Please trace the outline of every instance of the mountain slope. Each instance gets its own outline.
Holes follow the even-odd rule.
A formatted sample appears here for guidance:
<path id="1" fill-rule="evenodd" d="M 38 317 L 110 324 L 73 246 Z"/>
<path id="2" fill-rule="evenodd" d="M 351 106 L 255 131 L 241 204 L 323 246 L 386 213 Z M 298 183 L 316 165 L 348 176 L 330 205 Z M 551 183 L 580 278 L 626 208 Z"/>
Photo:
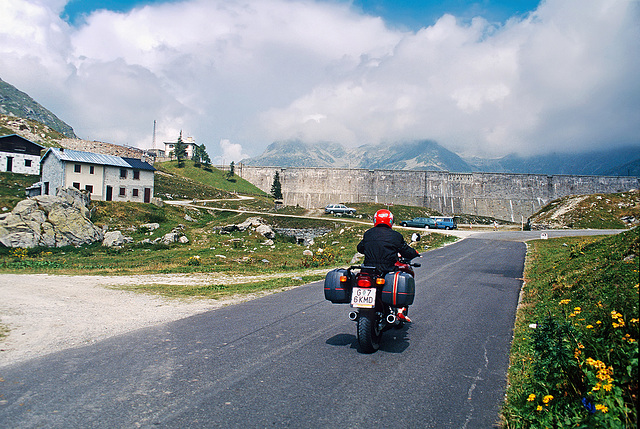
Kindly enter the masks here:
<path id="1" fill-rule="evenodd" d="M 72 127 L 61 120 L 54 114 L 35 101 L 27 94 L 23 92 L 6 82 L 0 79 L 0 114 L 8 115 L 31 120 L 44 124 L 70 138 L 77 138 Z"/>
<path id="2" fill-rule="evenodd" d="M 638 164 L 640 160 L 640 147 L 636 146 L 573 154 L 569 153 L 556 153 L 527 157 L 523 157 L 516 155 L 508 155 L 502 158 L 490 160 L 474 158 L 465 160 L 473 165 L 476 171 L 541 174 L 597 175 L 638 175 Z"/>
<path id="3" fill-rule="evenodd" d="M 307 144 L 299 140 L 272 142 L 261 156 L 241 160 L 245 165 L 260 166 L 349 168 L 441 170 L 461 172 L 471 171 L 471 167 L 456 154 L 429 140 L 423 140 L 408 142 L 400 142 L 389 146 L 383 145 L 378 146 L 366 145 L 355 148 L 346 149 L 339 144 L 326 142 L 315 144 Z"/>

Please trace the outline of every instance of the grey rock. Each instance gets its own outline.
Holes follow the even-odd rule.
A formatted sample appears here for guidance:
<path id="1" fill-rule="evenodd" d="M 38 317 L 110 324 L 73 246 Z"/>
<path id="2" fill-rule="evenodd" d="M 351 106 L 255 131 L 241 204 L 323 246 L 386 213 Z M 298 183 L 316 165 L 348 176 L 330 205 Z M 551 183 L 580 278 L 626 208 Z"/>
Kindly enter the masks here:
<path id="1" fill-rule="evenodd" d="M 119 231 L 112 231 L 106 233 L 102 242 L 102 245 L 106 247 L 117 247 L 133 241 L 132 237 L 125 236 Z"/>
<path id="2" fill-rule="evenodd" d="M 95 226 L 88 218 L 89 212 L 87 206 L 90 201 L 87 194 L 79 191 L 75 187 L 59 192 L 59 196 L 46 195 L 33 197 L 19 202 L 11 213 L 0 214 L 0 243 L 8 247 L 17 247 L 30 248 L 38 246 L 51 247 L 61 247 L 67 245 L 79 245 L 92 243 L 103 239 L 103 231 Z"/>

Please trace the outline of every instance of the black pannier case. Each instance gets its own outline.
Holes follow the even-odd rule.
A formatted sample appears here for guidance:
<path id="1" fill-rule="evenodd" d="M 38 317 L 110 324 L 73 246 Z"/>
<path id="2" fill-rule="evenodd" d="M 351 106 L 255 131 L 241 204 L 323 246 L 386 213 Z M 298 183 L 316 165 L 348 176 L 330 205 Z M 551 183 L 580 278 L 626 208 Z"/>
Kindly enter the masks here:
<path id="1" fill-rule="evenodd" d="M 340 277 L 347 274 L 347 269 L 334 269 L 326 275 L 324 283 L 324 293 L 325 299 L 330 301 L 333 303 L 350 303 L 351 299 L 351 285 L 349 281 L 342 283 L 340 281 Z"/>
<path id="2" fill-rule="evenodd" d="M 415 282 L 413 277 L 406 273 L 397 271 L 399 272 L 392 272 L 385 275 L 385 282 L 382 289 L 381 298 L 382 302 L 393 307 L 405 307 L 410 305 L 413 303 L 415 294 Z"/>

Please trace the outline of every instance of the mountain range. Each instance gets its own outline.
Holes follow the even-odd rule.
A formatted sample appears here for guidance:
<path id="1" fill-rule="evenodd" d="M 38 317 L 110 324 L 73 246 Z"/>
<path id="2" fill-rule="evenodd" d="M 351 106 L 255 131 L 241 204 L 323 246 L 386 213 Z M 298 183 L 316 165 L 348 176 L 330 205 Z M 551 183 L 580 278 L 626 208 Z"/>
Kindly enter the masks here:
<path id="1" fill-rule="evenodd" d="M 245 165 L 279 167 L 307 167 L 428 170 L 459 172 L 479 172 L 545 174 L 630 176 L 640 176 L 640 144 L 624 148 L 610 149 L 581 153 L 557 153 L 526 157 L 511 155 L 493 159 L 481 158 L 464 158 L 431 140 L 400 141 L 384 145 L 363 145 L 356 148 L 347 148 L 337 142 L 325 142 L 311 144 L 298 140 L 273 141 L 260 156 L 240 160 Z M 0 78 L 0 114 L 32 120 L 45 125 L 69 138 L 77 139 L 72 127 L 67 124 L 28 95 Z M 0 127 L 5 132 L 21 133 L 7 127 Z"/>
<path id="2" fill-rule="evenodd" d="M 399 142 L 389 145 L 365 145 L 355 148 L 346 148 L 337 143 L 327 142 L 315 144 L 308 144 L 298 140 L 277 141 L 268 146 L 262 155 L 241 160 L 243 164 L 256 166 L 291 167 L 358 168 L 375 169 L 404 169 L 461 172 L 491 172 L 500 173 L 585 175 L 640 176 L 640 146 L 575 154 L 567 153 L 558 153 L 527 157 L 512 155 L 494 159 L 476 158 L 463 158 L 431 140 L 420 140 Z"/>

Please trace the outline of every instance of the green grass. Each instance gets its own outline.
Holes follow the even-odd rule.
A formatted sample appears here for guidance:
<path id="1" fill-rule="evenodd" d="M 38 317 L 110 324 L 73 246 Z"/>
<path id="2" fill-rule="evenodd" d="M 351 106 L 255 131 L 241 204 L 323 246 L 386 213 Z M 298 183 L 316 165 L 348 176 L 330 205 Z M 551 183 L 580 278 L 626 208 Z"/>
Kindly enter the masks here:
<path id="1" fill-rule="evenodd" d="M 517 316 L 512 347 L 507 397 L 503 412 L 506 428 L 580 427 L 635 428 L 637 424 L 638 384 L 638 290 L 640 243 L 639 229 L 635 229 L 613 236 L 532 241 L 529 246 L 522 302 Z"/>
<path id="2" fill-rule="evenodd" d="M 236 175 L 231 179 L 227 179 L 226 172 L 213 167 L 207 170 L 203 167 L 195 167 L 193 160 L 186 160 L 183 167 L 179 169 L 177 161 L 171 161 L 160 163 L 155 163 L 154 167 L 163 172 L 189 179 L 194 183 L 204 184 L 210 187 L 224 191 L 239 193 L 245 195 L 250 195 L 267 196 L 267 194 L 252 184 Z"/>
<path id="3" fill-rule="evenodd" d="M 39 176 L 29 175 L 14 173 L 0 172 L 0 209 L 0 213 L 12 210 L 18 202 L 26 198 L 25 189 L 40 180 Z"/>
<path id="4" fill-rule="evenodd" d="M 276 278 L 252 282 L 231 284 L 189 285 L 164 285 L 160 284 L 146 285 L 137 285 L 118 287 L 119 289 L 156 294 L 172 298 L 177 298 L 194 297 L 212 299 L 221 299 L 233 295 L 243 295 L 288 288 L 313 282 L 324 278 L 324 275 L 317 275 L 289 276 L 283 275 Z"/>

